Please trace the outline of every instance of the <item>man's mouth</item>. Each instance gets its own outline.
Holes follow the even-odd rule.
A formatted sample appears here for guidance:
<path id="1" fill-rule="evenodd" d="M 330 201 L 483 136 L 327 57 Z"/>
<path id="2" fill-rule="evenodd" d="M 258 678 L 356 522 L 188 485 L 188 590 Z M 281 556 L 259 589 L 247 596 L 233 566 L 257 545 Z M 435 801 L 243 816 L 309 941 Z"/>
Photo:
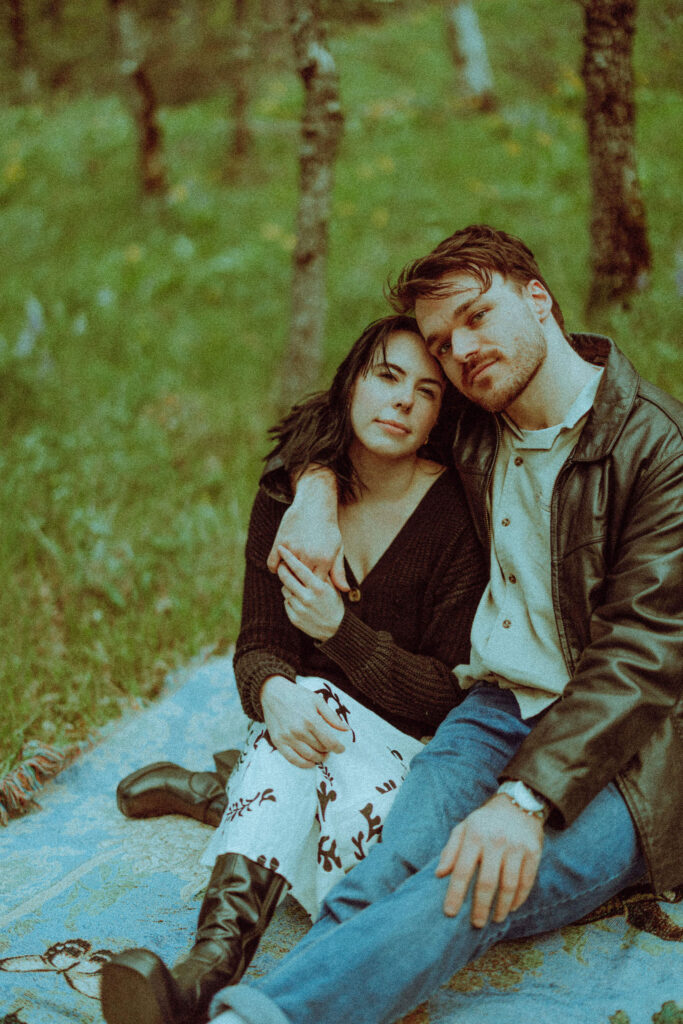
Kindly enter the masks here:
<path id="1" fill-rule="evenodd" d="M 490 359 L 486 359 L 472 367 L 466 374 L 465 379 L 465 384 L 467 387 L 471 387 L 481 375 L 487 371 L 496 361 L 495 357 Z"/>

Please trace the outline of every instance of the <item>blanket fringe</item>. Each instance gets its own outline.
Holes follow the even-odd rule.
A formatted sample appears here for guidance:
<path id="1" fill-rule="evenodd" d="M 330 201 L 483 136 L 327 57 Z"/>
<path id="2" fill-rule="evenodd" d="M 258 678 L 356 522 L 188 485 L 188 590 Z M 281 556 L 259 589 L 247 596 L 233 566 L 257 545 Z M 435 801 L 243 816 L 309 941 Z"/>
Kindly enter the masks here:
<path id="1" fill-rule="evenodd" d="M 88 740 L 64 747 L 55 747 L 34 740 L 26 743 L 20 753 L 21 762 L 0 780 L 0 825 L 6 826 L 10 818 L 19 816 L 26 813 L 32 805 L 37 805 L 36 794 L 41 790 L 45 782 L 56 775 L 69 765 L 83 752 L 93 746 L 93 742 Z"/>

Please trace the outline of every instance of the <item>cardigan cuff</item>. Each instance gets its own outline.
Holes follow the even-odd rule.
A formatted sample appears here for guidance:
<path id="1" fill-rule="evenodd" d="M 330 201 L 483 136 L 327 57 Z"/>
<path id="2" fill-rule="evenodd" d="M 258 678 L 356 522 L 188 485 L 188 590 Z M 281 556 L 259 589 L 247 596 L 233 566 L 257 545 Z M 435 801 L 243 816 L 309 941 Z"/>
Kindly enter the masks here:
<path id="1" fill-rule="evenodd" d="M 260 651 L 252 651 L 239 658 L 235 670 L 237 683 L 244 710 L 248 717 L 256 721 L 263 721 L 263 713 L 260 695 L 264 683 L 269 677 L 277 675 L 282 676 L 295 683 L 296 678 L 296 671 L 290 664 L 274 655 Z"/>
<path id="2" fill-rule="evenodd" d="M 357 673 L 373 655 L 377 648 L 377 632 L 365 623 L 347 608 L 341 623 L 336 633 L 332 637 L 318 645 L 320 650 L 344 670 L 350 678 Z"/>

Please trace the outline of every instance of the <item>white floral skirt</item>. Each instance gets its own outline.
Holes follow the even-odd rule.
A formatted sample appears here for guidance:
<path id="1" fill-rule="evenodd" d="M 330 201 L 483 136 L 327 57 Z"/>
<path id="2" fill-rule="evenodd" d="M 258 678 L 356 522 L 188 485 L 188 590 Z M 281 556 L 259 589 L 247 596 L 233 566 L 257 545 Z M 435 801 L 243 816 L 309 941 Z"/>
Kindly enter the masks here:
<path id="1" fill-rule="evenodd" d="M 321 695 L 350 729 L 339 734 L 346 750 L 340 754 L 333 753 L 309 770 L 290 764 L 271 743 L 264 723 L 252 722 L 248 731 L 246 744 L 227 784 L 227 809 L 202 858 L 202 864 L 212 867 L 219 854 L 239 853 L 278 872 L 288 882 L 293 896 L 315 920 L 326 892 L 381 840 L 383 823 L 412 759 L 424 744 L 394 727 L 322 678 L 298 676 L 297 683 Z"/>

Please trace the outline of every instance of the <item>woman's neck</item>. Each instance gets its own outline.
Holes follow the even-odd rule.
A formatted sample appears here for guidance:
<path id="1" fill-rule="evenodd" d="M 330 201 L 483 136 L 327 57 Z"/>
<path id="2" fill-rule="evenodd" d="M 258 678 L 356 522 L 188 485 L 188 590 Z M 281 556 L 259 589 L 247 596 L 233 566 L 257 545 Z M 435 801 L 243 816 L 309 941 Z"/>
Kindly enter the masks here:
<path id="1" fill-rule="evenodd" d="M 353 466 L 363 486 L 361 499 L 375 501 L 396 501 L 406 496 L 412 489 L 417 476 L 421 476 L 424 467 L 423 462 L 414 454 L 401 459 L 391 459 L 376 455 L 361 446 L 351 446 L 350 456 Z"/>

